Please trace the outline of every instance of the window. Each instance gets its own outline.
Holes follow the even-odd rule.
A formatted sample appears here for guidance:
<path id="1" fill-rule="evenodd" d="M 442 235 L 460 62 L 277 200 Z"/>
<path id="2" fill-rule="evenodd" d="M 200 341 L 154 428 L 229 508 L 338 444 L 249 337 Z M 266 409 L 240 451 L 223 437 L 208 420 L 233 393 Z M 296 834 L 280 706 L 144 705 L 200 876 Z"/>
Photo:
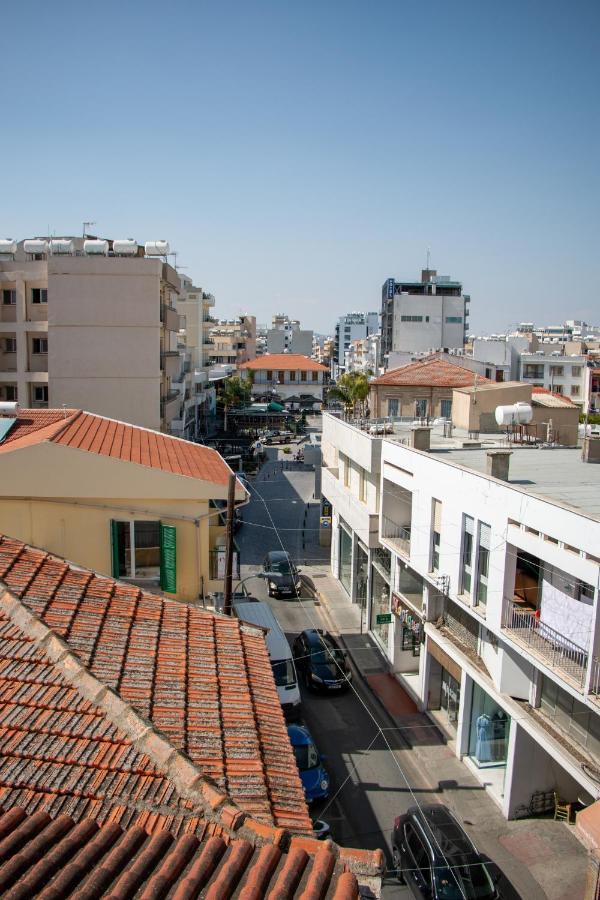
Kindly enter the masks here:
<path id="1" fill-rule="evenodd" d="M 285 373 L 283 370 L 279 370 L 278 375 L 278 382 L 283 385 L 285 378 Z"/>
<path id="2" fill-rule="evenodd" d="M 317 371 L 313 371 L 312 374 L 312 381 L 317 383 L 319 374 Z"/>
<path id="3" fill-rule="evenodd" d="M 344 455 L 340 455 L 340 461 L 343 461 L 344 473 L 344 486 L 349 488 L 350 484 L 351 468 L 350 460 Z"/>
<path id="4" fill-rule="evenodd" d="M 472 568 L 474 521 L 472 517 L 464 515 L 463 520 L 462 552 L 461 567 L 461 593 L 470 596 L 471 592 Z"/>
<path id="5" fill-rule="evenodd" d="M 47 288 L 32 288 L 32 304 L 43 304 L 47 303 Z"/>
<path id="6" fill-rule="evenodd" d="M 32 338 L 32 350 L 33 354 L 47 354 L 48 350 L 48 338 Z"/>
<path id="7" fill-rule="evenodd" d="M 4 353 L 15 353 L 17 349 L 17 343 L 16 338 L 9 337 L 4 339 Z"/>
<path id="8" fill-rule="evenodd" d="M 417 399 L 415 402 L 415 416 L 419 418 L 423 418 L 427 416 L 427 401 L 424 397 L 424 399 Z"/>
<path id="9" fill-rule="evenodd" d="M 450 419 L 452 410 L 452 399 L 442 399 L 440 404 L 441 410 L 441 417 L 443 418 Z"/>
<path id="10" fill-rule="evenodd" d="M 296 381 L 296 371 L 290 371 L 289 374 L 289 380 L 292 381 Z"/>
<path id="11" fill-rule="evenodd" d="M 396 399 L 388 399 L 387 403 L 388 409 L 388 416 L 398 416 L 398 404 L 399 402 L 397 398 Z"/>
<path id="12" fill-rule="evenodd" d="M 431 867 L 429 856 L 425 846 L 413 827 L 409 823 L 405 827 L 405 834 L 408 851 L 412 864 L 411 868 L 418 870 L 418 873 L 413 871 L 413 879 L 416 874 L 418 878 L 423 880 L 428 896 L 431 886 Z M 417 885 L 419 880 L 415 880 Z"/>
<path id="13" fill-rule="evenodd" d="M 420 315 L 401 315 L 401 322 L 422 322 L 424 317 Z"/>
<path id="14" fill-rule="evenodd" d="M 430 318 L 429 315 L 426 315 L 425 318 L 425 322 L 429 322 Z"/>
<path id="15" fill-rule="evenodd" d="M 495 378 L 496 382 L 500 383 L 504 381 L 504 371 L 502 370 L 498 370 L 497 369 Z"/>
<path id="16" fill-rule="evenodd" d="M 441 540 L 441 528 L 442 502 L 434 498 L 433 500 L 432 519 L 432 537 L 431 560 L 431 571 L 435 572 L 439 570 L 439 559 Z"/>
<path id="17" fill-rule="evenodd" d="M 271 381 L 273 376 L 273 374 L 272 370 L 267 370 L 266 375 L 266 377 L 267 381 Z"/>
<path id="18" fill-rule="evenodd" d="M 485 371 L 485 378 L 492 380 L 491 379 L 492 375 L 492 371 L 491 368 L 486 368 Z"/>
<path id="19" fill-rule="evenodd" d="M 307 372 L 305 371 L 301 371 L 300 376 L 301 374 L 301 379 L 299 379 L 303 382 L 306 382 L 307 380 Z"/>
<path id="20" fill-rule="evenodd" d="M 552 385 L 552 391 L 557 394 L 561 394 L 561 396 L 564 392 L 564 388 L 563 385 L 558 385 L 554 384 L 556 385 Z"/>
<path id="21" fill-rule="evenodd" d="M 112 571 L 113 577 L 137 579 L 155 579 L 160 581 L 160 588 L 170 593 L 176 592 L 176 528 L 157 521 L 121 521 L 111 520 L 111 539 Z"/>
<path id="22" fill-rule="evenodd" d="M 564 372 L 564 367 L 562 366 L 557 366 L 551 365 L 550 368 L 550 376 L 559 376 L 559 377 L 563 376 Z"/>
<path id="23" fill-rule="evenodd" d="M 361 467 L 359 470 L 359 500 L 362 502 L 366 502 L 366 474 L 365 469 Z"/>
<path id="24" fill-rule="evenodd" d="M 462 323 L 464 317 L 460 316 L 447 316 L 444 321 L 448 324 L 458 324 Z"/>
<path id="25" fill-rule="evenodd" d="M 580 386 L 576 385 L 572 385 L 571 387 L 571 391 L 570 391 L 572 396 L 578 396 L 580 393 Z"/>
<path id="26" fill-rule="evenodd" d="M 477 562 L 477 580 L 475 596 L 476 604 L 485 609 L 487 602 L 487 596 L 489 569 L 489 559 L 490 549 L 491 529 L 489 525 L 483 523 L 479 523 L 479 542 Z"/>
<path id="27" fill-rule="evenodd" d="M 48 385 L 36 385 L 33 389 L 33 398 L 34 402 L 39 403 L 48 403 Z"/>
<path id="28" fill-rule="evenodd" d="M 571 373 L 572 377 L 577 378 L 581 376 L 581 367 L 579 366 L 572 366 L 571 369 Z"/>
<path id="29" fill-rule="evenodd" d="M 17 402 L 17 387 L 14 385 L 5 385 L 2 390 L 3 394 L 3 399 L 8 402 Z"/>
<path id="30" fill-rule="evenodd" d="M 16 305 L 16 290 L 12 289 L 4 289 L 2 293 L 3 297 L 3 305 Z"/>
<path id="31" fill-rule="evenodd" d="M 536 364 L 525 364 L 523 371 L 523 377 L 527 378 L 544 379 L 544 366 Z"/>

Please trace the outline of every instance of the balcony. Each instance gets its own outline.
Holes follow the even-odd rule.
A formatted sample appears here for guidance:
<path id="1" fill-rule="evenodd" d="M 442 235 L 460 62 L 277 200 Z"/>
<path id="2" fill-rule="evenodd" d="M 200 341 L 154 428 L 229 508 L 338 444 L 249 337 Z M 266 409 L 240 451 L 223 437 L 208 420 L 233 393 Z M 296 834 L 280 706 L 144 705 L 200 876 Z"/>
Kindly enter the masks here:
<path id="1" fill-rule="evenodd" d="M 536 610 L 519 602 L 506 598 L 504 604 L 502 627 L 516 643 L 527 649 L 533 656 L 551 668 L 559 670 L 567 680 L 580 690 L 584 688 L 588 656 L 588 652 L 540 620 L 536 615 Z M 600 668 L 597 675 L 600 679 Z M 600 680 L 597 689 L 600 691 Z"/>
<path id="2" fill-rule="evenodd" d="M 175 308 L 171 305 L 163 304 L 161 308 L 161 320 L 165 327 L 168 331 L 177 332 L 180 330 L 180 319 L 179 314 Z"/>
<path id="3" fill-rule="evenodd" d="M 207 370 L 202 369 L 195 369 L 193 375 L 193 382 L 195 385 L 202 384 L 207 384 L 209 379 Z"/>
<path id="4" fill-rule="evenodd" d="M 165 419 L 168 423 L 176 416 L 178 415 L 180 407 L 180 392 L 177 390 L 170 390 L 165 396 L 161 398 L 160 405 L 161 419 Z"/>
<path id="5" fill-rule="evenodd" d="M 181 369 L 182 358 L 178 350 L 171 350 L 161 352 L 161 368 L 167 377 L 172 378 L 176 378 L 180 375 Z"/>
<path id="6" fill-rule="evenodd" d="M 406 557 L 410 557 L 410 547 L 411 531 L 410 526 L 403 525 L 385 516 L 382 516 L 381 533 L 381 539 L 396 550 Z"/>

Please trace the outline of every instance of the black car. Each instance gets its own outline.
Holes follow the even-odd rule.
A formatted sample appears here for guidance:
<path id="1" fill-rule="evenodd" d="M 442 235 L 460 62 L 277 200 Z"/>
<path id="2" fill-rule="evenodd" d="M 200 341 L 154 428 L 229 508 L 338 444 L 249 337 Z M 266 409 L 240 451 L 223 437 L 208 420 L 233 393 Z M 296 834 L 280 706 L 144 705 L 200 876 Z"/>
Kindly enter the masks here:
<path id="1" fill-rule="evenodd" d="M 302 632 L 294 641 L 292 650 L 297 670 L 305 685 L 310 689 L 320 691 L 339 691 L 347 688 L 352 678 L 352 674 L 345 653 L 331 635 L 325 631 L 314 629 L 309 629 Z"/>
<path id="2" fill-rule="evenodd" d="M 406 814 L 396 818 L 392 835 L 393 864 L 399 881 L 409 887 L 415 897 L 430 900 L 492 900 L 501 896 L 495 886 L 496 876 L 492 877 L 488 860 L 481 856 L 464 830 L 448 808 L 440 803 L 409 808 Z"/>
<path id="3" fill-rule="evenodd" d="M 269 596 L 289 596 L 298 597 L 301 587 L 300 572 L 291 560 L 288 553 L 284 551 L 271 551 L 266 556 L 263 562 L 263 571 L 266 577 Z"/>

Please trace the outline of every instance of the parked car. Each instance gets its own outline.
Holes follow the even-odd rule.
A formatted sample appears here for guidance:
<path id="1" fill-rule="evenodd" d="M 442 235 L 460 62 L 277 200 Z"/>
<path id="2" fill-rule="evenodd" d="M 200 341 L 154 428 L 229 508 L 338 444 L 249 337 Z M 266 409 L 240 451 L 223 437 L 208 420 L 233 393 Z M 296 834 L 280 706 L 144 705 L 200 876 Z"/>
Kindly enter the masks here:
<path id="1" fill-rule="evenodd" d="M 284 551 L 271 551 L 266 556 L 263 562 L 263 570 L 266 576 L 269 596 L 297 596 L 301 588 L 300 572 L 291 560 L 289 554 Z"/>
<path id="2" fill-rule="evenodd" d="M 305 726 L 297 724 L 288 725 L 288 733 L 294 752 L 307 803 L 328 797 L 330 785 L 329 777 L 322 764 L 323 759 L 319 753 L 311 735 Z"/>
<path id="3" fill-rule="evenodd" d="M 488 860 L 479 853 L 469 837 L 448 808 L 441 804 L 432 804 L 419 807 L 412 807 L 403 815 L 396 818 L 392 835 L 393 864 L 399 881 L 407 885 L 415 897 L 431 900 L 492 900 L 500 896 L 488 866 Z"/>
<path id="4" fill-rule="evenodd" d="M 352 673 L 345 653 L 336 641 L 328 632 L 315 629 L 306 629 L 294 640 L 292 649 L 297 669 L 308 689 L 319 691 L 339 691 L 347 688 L 352 678 Z"/>

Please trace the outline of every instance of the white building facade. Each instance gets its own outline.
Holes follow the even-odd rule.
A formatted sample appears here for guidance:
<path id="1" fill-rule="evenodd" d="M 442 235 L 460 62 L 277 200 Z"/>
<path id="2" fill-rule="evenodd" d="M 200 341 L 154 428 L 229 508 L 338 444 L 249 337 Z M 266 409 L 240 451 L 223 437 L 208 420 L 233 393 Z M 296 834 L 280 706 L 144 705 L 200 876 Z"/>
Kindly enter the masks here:
<path id="1" fill-rule="evenodd" d="M 575 403 L 583 407 L 587 391 L 587 383 L 589 376 L 587 369 L 587 357 L 582 355 L 574 356 L 564 356 L 560 352 L 550 353 L 539 351 L 535 353 L 523 353 L 520 357 L 520 379 L 535 386 L 543 387 L 553 392 L 565 395 Z"/>
<path id="2" fill-rule="evenodd" d="M 352 312 L 340 317 L 335 327 L 334 348 L 334 361 L 338 367 L 343 369 L 345 362 L 345 355 L 353 341 L 365 338 L 372 334 L 376 334 L 379 330 L 379 314 L 375 312 Z"/>

